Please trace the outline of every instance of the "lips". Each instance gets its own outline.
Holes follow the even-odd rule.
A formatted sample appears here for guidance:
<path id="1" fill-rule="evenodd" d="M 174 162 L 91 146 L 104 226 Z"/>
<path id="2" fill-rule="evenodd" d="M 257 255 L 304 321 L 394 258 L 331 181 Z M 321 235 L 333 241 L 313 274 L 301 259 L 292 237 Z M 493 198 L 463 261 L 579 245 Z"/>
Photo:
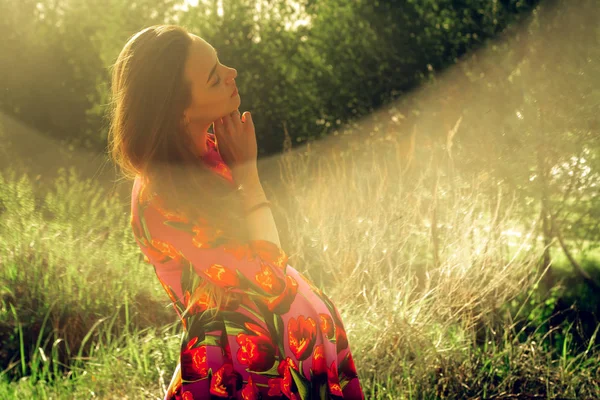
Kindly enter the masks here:
<path id="1" fill-rule="evenodd" d="M 231 96 L 231 97 L 236 96 L 234 95 L 238 94 L 237 88 L 236 87 Z"/>

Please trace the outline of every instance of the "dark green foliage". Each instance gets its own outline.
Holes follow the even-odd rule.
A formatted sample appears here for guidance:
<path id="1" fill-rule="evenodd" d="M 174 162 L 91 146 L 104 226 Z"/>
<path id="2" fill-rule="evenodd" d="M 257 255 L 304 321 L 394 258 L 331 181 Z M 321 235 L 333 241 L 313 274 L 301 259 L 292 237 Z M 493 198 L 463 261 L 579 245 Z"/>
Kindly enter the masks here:
<path id="1" fill-rule="evenodd" d="M 428 64 L 435 70 L 443 68 L 468 51 L 504 29 L 510 22 L 538 2 L 504 1 L 499 3 L 482 0 L 456 2 L 437 0 L 421 1 L 409 0 L 380 2 L 332 0 L 306 5 L 313 25 L 286 31 L 284 18 L 294 18 L 293 8 L 280 1 L 262 7 L 278 10 L 282 18 L 254 18 L 257 13 L 254 0 L 224 1 L 223 17 L 217 17 L 216 3 L 203 3 L 182 14 L 173 10 L 174 1 L 122 3 L 95 1 L 80 3 L 64 3 L 23 1 L 13 2 L 4 0 L 0 5 L 1 13 L 12 17 L 0 20 L 0 27 L 7 33 L 0 46 L 3 57 L 2 63 L 0 109 L 54 138 L 100 150 L 105 148 L 107 121 L 103 118 L 108 100 L 109 82 L 108 66 L 113 62 L 128 36 L 146 26 L 162 22 L 174 22 L 172 17 L 179 14 L 179 23 L 205 38 L 221 52 L 222 60 L 238 70 L 238 84 L 242 98 L 242 109 L 253 110 L 262 154 L 280 151 L 285 120 L 293 144 L 328 133 L 344 122 L 367 114 L 420 84 L 428 74 Z"/>

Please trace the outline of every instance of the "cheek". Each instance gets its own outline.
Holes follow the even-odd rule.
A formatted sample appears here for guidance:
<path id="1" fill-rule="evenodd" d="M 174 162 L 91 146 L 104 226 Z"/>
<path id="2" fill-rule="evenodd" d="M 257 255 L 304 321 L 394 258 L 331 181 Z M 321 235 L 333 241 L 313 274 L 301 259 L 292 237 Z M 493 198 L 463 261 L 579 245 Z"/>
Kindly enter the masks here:
<path id="1" fill-rule="evenodd" d="M 234 110 L 239 106 L 239 99 L 236 103 L 236 99 L 231 97 L 231 93 L 223 87 L 209 92 L 197 97 L 193 107 L 196 115 L 211 121 L 217 118 L 232 112 Z"/>
<path id="2" fill-rule="evenodd" d="M 213 91 L 211 92 L 203 92 L 199 94 L 195 97 L 193 106 L 197 113 L 204 114 L 209 113 L 217 107 L 217 109 L 221 100 L 221 94 L 217 91 Z"/>

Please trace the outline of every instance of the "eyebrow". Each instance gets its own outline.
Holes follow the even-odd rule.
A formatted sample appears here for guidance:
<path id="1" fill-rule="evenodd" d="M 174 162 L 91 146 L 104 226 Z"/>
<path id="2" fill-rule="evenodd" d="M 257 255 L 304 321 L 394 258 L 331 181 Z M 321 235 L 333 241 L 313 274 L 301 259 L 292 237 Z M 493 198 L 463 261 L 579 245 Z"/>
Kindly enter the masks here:
<path id="1" fill-rule="evenodd" d="M 208 83 L 215 72 L 218 62 L 218 54 L 216 50 L 215 49 L 215 54 L 217 57 L 217 61 L 214 66 L 210 72 L 208 77 L 207 82 Z"/>

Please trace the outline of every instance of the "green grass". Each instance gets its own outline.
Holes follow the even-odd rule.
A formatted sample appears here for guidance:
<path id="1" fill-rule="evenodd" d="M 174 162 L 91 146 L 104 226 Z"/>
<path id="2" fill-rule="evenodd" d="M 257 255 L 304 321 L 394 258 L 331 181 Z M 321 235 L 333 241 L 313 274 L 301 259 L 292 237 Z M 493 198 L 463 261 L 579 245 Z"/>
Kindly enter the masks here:
<path id="1" fill-rule="evenodd" d="M 597 379 L 600 353 L 593 345 L 598 328 L 585 348 L 573 345 L 575 326 L 568 320 L 552 331 L 547 320 L 564 291 L 559 287 L 546 299 L 536 290 L 540 277 L 534 273 L 542 246 L 519 249 L 508 245 L 508 239 L 496 233 L 523 224 L 506 213 L 488 233 L 485 229 L 492 219 L 494 205 L 488 204 L 476 189 L 452 195 L 431 192 L 414 176 L 404 178 L 398 160 L 374 146 L 371 155 L 367 149 L 352 157 L 337 153 L 286 153 L 279 161 L 283 182 L 270 188 L 283 235 L 291 264 L 318 285 L 334 300 L 342 316 L 362 385 L 368 399 L 431 399 L 500 398 L 509 394 L 557 398 L 600 398 L 600 388 Z M 36 198 L 34 182 L 10 172 L 1 175 L 0 254 L 0 362 L 0 398 L 70 399 L 75 398 L 162 398 L 178 359 L 181 328 L 151 265 L 144 263 L 129 227 L 129 215 L 118 197 L 108 198 L 89 181 L 80 181 L 73 170 L 61 173 L 54 190 L 43 199 Z M 439 228 L 436 258 L 431 243 L 431 208 L 435 194 Z M 394 142 L 384 145 L 394 151 Z"/>

